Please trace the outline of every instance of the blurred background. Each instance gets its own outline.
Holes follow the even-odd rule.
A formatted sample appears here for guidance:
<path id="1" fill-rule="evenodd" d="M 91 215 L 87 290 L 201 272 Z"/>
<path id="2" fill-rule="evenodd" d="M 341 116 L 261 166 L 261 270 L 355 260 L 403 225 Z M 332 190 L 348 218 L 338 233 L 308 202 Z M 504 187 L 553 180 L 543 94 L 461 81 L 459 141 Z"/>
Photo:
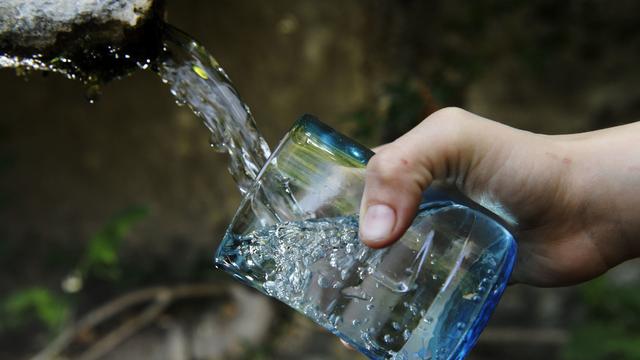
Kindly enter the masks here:
<path id="1" fill-rule="evenodd" d="M 187 108 L 177 106 L 166 88 L 154 73 L 141 71 L 106 85 L 97 103 L 86 102 L 84 86 L 55 74 L 34 73 L 19 77 L 13 69 L 0 69 L 0 127 L 0 359 L 21 359 L 46 348 L 68 357 L 122 359 L 363 359 L 342 347 L 334 337 L 281 304 L 236 283 L 212 266 L 212 255 L 241 198 L 226 168 L 226 157 L 210 150 L 207 130 Z M 168 22 L 194 36 L 217 57 L 252 110 L 260 128 L 272 147 L 301 113 L 311 113 L 370 146 L 395 139 L 441 106 L 459 106 L 517 128 L 550 134 L 581 132 L 635 121 L 640 118 L 640 3 L 633 1 L 459 1 L 379 0 L 327 1 L 169 0 L 166 6 Z M 469 359 L 640 359 L 640 262 L 622 264 L 603 277 L 579 286 L 551 289 L 511 285 Z"/>

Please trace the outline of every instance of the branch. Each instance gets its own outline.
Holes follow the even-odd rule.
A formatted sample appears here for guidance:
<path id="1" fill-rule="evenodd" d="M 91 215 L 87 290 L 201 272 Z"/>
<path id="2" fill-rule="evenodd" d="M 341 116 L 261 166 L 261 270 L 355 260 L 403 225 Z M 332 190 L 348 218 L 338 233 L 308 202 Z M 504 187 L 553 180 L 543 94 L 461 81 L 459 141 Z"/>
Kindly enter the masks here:
<path id="1" fill-rule="evenodd" d="M 193 284 L 170 287 L 155 287 L 134 291 L 121 296 L 90 312 L 74 324 L 62 331 L 60 335 L 30 360 L 46 360 L 54 358 L 73 342 L 79 333 L 86 332 L 123 311 L 133 306 L 154 300 L 152 304 L 145 308 L 144 312 L 119 327 L 97 343 L 94 348 L 111 350 L 129 336 L 135 333 L 159 315 L 171 302 L 185 298 L 220 296 L 226 292 L 221 286 L 210 284 Z M 94 350 L 90 349 L 81 356 L 91 356 Z"/>

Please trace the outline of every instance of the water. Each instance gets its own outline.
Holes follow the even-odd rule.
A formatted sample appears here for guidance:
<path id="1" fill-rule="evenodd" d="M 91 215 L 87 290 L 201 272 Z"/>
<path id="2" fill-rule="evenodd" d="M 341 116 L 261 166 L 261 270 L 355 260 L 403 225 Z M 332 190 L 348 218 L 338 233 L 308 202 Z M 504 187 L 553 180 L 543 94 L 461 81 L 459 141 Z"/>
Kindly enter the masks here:
<path id="1" fill-rule="evenodd" d="M 269 147 L 258 131 L 253 117 L 248 107 L 242 100 L 225 72 L 215 59 L 202 46 L 185 34 L 174 28 L 166 27 L 162 51 L 156 65 L 158 73 L 164 82 L 168 84 L 179 105 L 186 104 L 204 123 L 211 133 L 211 145 L 214 150 L 227 153 L 229 157 L 229 170 L 242 194 L 246 193 L 254 181 L 262 166 L 270 155 Z"/>
<path id="2" fill-rule="evenodd" d="M 100 94 L 100 88 L 103 82 L 129 74 L 132 68 L 149 69 L 156 71 L 163 81 L 168 84 L 179 105 L 186 104 L 197 116 L 201 118 L 211 134 L 211 146 L 216 151 L 229 154 L 229 171 L 236 182 L 240 191 L 244 194 L 251 185 L 270 153 L 268 145 L 258 131 L 253 117 L 249 109 L 240 97 L 224 70 L 207 50 L 186 34 L 164 23 L 161 27 L 160 49 L 151 49 L 155 43 L 150 40 L 149 49 L 135 43 L 123 46 L 107 45 L 89 50 L 80 56 L 45 56 L 37 53 L 26 56 L 19 56 L 0 52 L 0 67 L 14 67 L 18 74 L 25 74 L 31 71 L 44 71 L 58 73 L 70 79 L 82 81 L 86 86 L 86 98 L 93 103 Z"/>
<path id="3" fill-rule="evenodd" d="M 456 236 L 435 226 L 423 236 L 410 236 L 412 243 L 404 240 L 390 248 L 379 250 L 370 249 L 359 242 L 357 216 L 351 216 L 280 223 L 262 228 L 243 236 L 228 233 L 218 254 L 216 261 L 241 280 L 303 313 L 322 326 L 345 340 L 371 358 L 416 359 L 441 359 L 474 341 L 479 323 L 468 323 L 469 319 L 485 320 L 486 304 L 501 293 L 504 286 L 500 280 L 507 243 L 499 239 L 486 249 L 477 253 L 471 237 L 462 235 Z M 488 221 L 482 217 L 475 221 Z"/>

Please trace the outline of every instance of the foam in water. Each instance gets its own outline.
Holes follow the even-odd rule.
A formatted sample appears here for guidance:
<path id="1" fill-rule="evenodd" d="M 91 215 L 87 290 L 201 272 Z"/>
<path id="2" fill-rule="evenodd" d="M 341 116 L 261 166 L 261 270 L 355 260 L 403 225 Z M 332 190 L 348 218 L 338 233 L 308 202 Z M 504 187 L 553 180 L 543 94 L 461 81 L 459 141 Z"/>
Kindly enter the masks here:
<path id="1" fill-rule="evenodd" d="M 351 216 L 280 223 L 259 229 L 242 236 L 228 233 L 218 253 L 217 262 L 241 280 L 303 313 L 319 324 L 347 341 L 371 358 L 418 359 L 443 359 L 461 346 L 465 339 L 475 336 L 474 327 L 467 319 L 481 318 L 485 301 L 503 290 L 497 277 L 503 265 L 501 260 L 506 250 L 506 242 L 498 240 L 486 251 L 476 256 L 470 256 L 473 247 L 468 238 L 454 238 L 434 228 L 415 245 L 405 241 L 386 249 L 373 250 L 359 242 L 357 216 Z"/>

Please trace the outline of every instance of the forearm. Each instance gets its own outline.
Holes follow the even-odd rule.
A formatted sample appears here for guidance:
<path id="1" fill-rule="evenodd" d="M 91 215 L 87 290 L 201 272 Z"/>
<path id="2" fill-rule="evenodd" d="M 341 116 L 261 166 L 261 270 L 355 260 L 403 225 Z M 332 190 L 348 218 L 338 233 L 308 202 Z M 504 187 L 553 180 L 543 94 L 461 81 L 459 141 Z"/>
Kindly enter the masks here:
<path id="1" fill-rule="evenodd" d="M 595 223 L 602 224 L 597 228 L 595 236 L 599 237 L 609 247 L 616 246 L 621 261 L 640 256 L 640 121 L 632 124 L 581 134 L 574 135 L 570 140 L 577 154 L 577 161 L 573 173 L 577 190 L 581 191 L 588 200 L 585 204 L 591 209 L 584 209 L 585 213 L 593 214 Z"/>

